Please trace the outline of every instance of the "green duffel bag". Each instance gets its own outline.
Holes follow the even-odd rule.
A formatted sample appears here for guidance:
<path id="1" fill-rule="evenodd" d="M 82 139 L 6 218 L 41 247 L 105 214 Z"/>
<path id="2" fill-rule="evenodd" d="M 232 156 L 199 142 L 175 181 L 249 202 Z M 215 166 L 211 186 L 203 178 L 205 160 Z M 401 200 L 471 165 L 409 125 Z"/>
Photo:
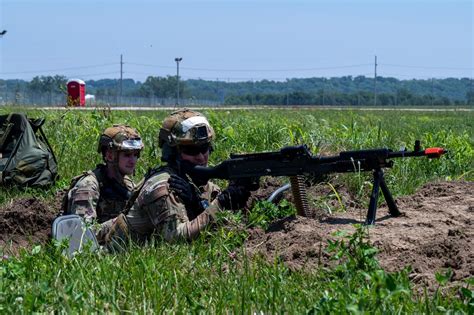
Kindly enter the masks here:
<path id="1" fill-rule="evenodd" d="M 58 176 L 57 169 L 57 162 L 52 149 L 47 140 L 41 127 L 44 123 L 45 119 L 28 119 L 25 114 L 19 113 L 13 113 L 6 115 L 0 115 L 0 186 L 6 186 L 33 187 L 46 187 L 54 183 Z"/>

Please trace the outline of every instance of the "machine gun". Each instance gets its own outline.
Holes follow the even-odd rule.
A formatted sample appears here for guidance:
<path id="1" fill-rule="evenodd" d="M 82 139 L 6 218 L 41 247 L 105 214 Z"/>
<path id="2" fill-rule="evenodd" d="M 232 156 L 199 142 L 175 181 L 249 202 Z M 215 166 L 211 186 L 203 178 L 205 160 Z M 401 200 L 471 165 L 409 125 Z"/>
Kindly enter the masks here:
<path id="1" fill-rule="evenodd" d="M 416 139 L 413 151 L 404 150 L 395 152 L 386 148 L 350 151 L 344 151 L 335 156 L 313 156 L 306 145 L 284 147 L 280 151 L 245 154 L 231 154 L 230 158 L 213 167 L 195 166 L 188 170 L 188 174 L 209 179 L 215 179 L 238 180 L 256 178 L 263 176 L 289 176 L 296 207 L 299 215 L 310 216 L 305 190 L 304 175 L 319 177 L 331 173 L 340 173 L 373 171 L 373 184 L 366 221 L 366 224 L 375 224 L 377 204 L 380 188 L 387 203 L 391 217 L 395 217 L 401 214 L 384 180 L 383 168 L 389 168 L 393 166 L 392 159 L 397 158 L 416 157 L 425 156 L 429 158 L 438 158 L 447 152 L 445 149 L 436 147 L 421 150 L 420 141 Z"/>

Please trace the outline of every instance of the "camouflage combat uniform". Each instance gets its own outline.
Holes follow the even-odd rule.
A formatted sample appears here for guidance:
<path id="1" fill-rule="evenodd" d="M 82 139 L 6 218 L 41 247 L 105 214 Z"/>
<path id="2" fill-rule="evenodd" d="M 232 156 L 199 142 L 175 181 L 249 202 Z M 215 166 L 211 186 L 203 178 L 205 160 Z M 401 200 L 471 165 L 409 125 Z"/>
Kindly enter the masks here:
<path id="1" fill-rule="evenodd" d="M 126 215 L 121 215 L 114 220 L 113 226 L 111 232 L 107 237 L 108 244 L 119 244 L 129 237 L 135 241 L 142 242 L 148 239 L 154 234 L 168 241 L 173 241 L 179 239 L 185 239 L 190 240 L 196 238 L 199 234 L 213 219 L 216 213 L 221 210 L 216 197 L 220 192 L 219 187 L 209 181 L 205 186 L 198 188 L 201 193 L 200 197 L 207 202 L 208 207 L 200 213 L 196 213 L 196 209 L 187 209 L 175 192 L 169 189 L 168 180 L 171 174 L 176 172 L 172 168 L 166 167 L 160 169 L 153 175 L 147 179 L 138 194 L 130 209 Z"/>
<path id="2" fill-rule="evenodd" d="M 125 212 L 114 219 L 109 233 L 105 238 L 106 246 L 112 250 L 121 250 L 128 239 L 141 243 L 155 236 L 167 241 L 174 241 L 180 239 L 190 240 L 196 238 L 203 229 L 214 221 L 216 214 L 223 209 L 232 209 L 231 199 L 241 200 L 240 190 L 226 188 L 226 192 L 221 192 L 217 186 L 210 182 L 201 183 L 202 187 L 197 187 L 192 183 L 201 182 L 205 178 L 196 178 L 192 179 L 183 177 L 190 162 L 193 166 L 207 164 L 209 154 L 212 150 L 212 141 L 214 137 L 214 131 L 207 118 L 200 113 L 187 109 L 180 109 L 165 118 L 160 129 L 158 140 L 162 152 L 161 161 L 168 163 L 165 167 L 159 168 L 146 175 L 144 181 L 133 193 Z"/>
<path id="3" fill-rule="evenodd" d="M 85 173 L 73 179 L 73 186 L 68 192 L 64 212 L 67 214 L 77 214 L 84 218 L 86 222 L 92 223 L 93 222 L 101 223 L 100 231 L 97 236 L 100 241 L 110 228 L 111 224 L 109 220 L 118 216 L 124 208 L 129 198 L 134 187 L 132 180 L 128 176 L 124 176 L 123 183 L 119 183 L 115 180 L 107 177 L 105 165 L 99 165 L 93 170 Z"/>

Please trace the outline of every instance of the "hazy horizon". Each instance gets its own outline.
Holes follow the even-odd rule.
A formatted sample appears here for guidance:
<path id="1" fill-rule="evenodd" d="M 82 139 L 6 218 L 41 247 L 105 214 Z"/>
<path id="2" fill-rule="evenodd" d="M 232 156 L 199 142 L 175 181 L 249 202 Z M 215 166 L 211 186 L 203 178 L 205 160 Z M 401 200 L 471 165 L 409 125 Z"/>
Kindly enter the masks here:
<path id="1" fill-rule="evenodd" d="M 374 77 L 374 57 L 377 56 L 377 76 L 400 78 L 400 80 L 457 77 L 473 78 L 473 1 L 418 0 L 414 1 L 368 0 L 355 2 L 347 0 L 323 1 L 272 1 L 266 0 L 242 1 L 193 1 L 187 0 L 163 1 L 100 1 L 84 0 L 80 2 L 69 0 L 0 0 L 0 30 L 8 30 L 0 40 L 0 78 L 29 80 L 35 76 L 58 74 L 85 80 L 116 79 L 120 78 L 120 55 L 123 55 L 123 77 L 143 82 L 148 76 L 176 75 L 176 57 L 182 57 L 180 64 L 180 75 L 182 79 L 220 80 L 228 82 L 265 79 L 279 81 L 291 78 L 359 76 Z"/>

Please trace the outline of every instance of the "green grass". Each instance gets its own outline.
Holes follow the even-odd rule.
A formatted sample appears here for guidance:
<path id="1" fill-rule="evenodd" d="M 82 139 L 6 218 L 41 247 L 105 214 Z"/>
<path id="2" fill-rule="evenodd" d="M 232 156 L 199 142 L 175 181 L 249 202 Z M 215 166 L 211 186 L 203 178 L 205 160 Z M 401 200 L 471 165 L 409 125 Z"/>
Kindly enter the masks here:
<path id="1" fill-rule="evenodd" d="M 443 313 L 447 310 L 462 313 L 474 313 L 472 286 L 445 294 L 415 295 L 406 271 L 398 273 L 385 273 L 373 257 L 374 251 L 365 241 L 363 228 L 359 228 L 355 234 L 327 246 L 337 263 L 334 268 L 318 268 L 312 271 L 296 271 L 288 269 L 279 260 L 269 264 L 263 258 L 247 256 L 241 245 L 246 236 L 243 231 L 222 228 L 205 234 L 193 243 L 167 244 L 159 241 L 141 248 L 134 247 L 122 254 L 84 253 L 70 260 L 60 255 L 61 249 L 53 245 L 37 247 L 31 252 L 24 251 L 20 256 L 0 260 L 0 313 L 45 312 L 153 312 L 192 313 L 201 311 L 215 313 L 231 312 L 240 313 Z M 386 179 L 394 196 L 408 194 L 424 183 L 434 180 L 473 180 L 474 140 L 474 114 L 470 112 L 443 112 L 292 110 L 259 110 L 203 111 L 209 118 L 216 132 L 215 152 L 211 155 L 211 165 L 228 157 L 230 153 L 278 150 L 281 146 L 306 143 L 314 153 L 333 154 L 343 150 L 383 147 L 398 149 L 402 146 L 412 147 L 415 139 L 420 139 L 423 146 L 443 146 L 451 152 L 437 161 L 420 158 L 396 159 L 394 168 L 386 171 Z M 52 198 L 57 190 L 68 187 L 71 177 L 93 167 L 102 160 L 97 152 L 97 139 L 102 130 L 114 123 L 126 123 L 138 129 L 146 145 L 135 176 L 137 180 L 151 167 L 159 163 L 160 152 L 156 139 L 162 119 L 168 112 L 51 111 L 27 110 L 29 117 L 47 117 L 44 129 L 59 161 L 60 180 L 47 191 L 7 189 L 0 190 L 0 204 L 22 196 L 39 196 L 46 199 Z M 294 212 L 291 205 L 272 206 L 260 202 L 246 221 L 250 225 L 266 226 L 273 218 Z M 369 173 L 340 175 L 338 179 L 346 183 L 355 194 L 366 200 L 371 187 Z M 0 108 L 0 115 L 12 109 Z M 444 275 L 438 275 L 441 286 Z"/>
<path id="2" fill-rule="evenodd" d="M 396 111 L 284 110 L 274 109 L 254 110 L 204 111 L 216 131 L 215 150 L 211 157 L 211 163 L 217 163 L 228 157 L 230 153 L 276 150 L 286 145 L 307 144 L 315 154 L 335 154 L 339 151 L 368 148 L 387 147 L 397 150 L 404 146 L 411 150 L 416 139 L 421 140 L 423 146 L 442 146 L 450 151 L 449 155 L 437 160 L 430 160 L 419 158 L 396 160 L 394 168 L 387 171 L 387 181 L 395 196 L 411 193 L 422 184 L 435 178 L 472 180 L 474 176 L 474 112 L 416 112 Z M 48 191 L 51 197 L 57 189 L 68 187 L 71 178 L 101 162 L 101 158 L 97 151 L 97 140 L 102 130 L 114 123 L 126 123 L 137 128 L 142 136 L 146 147 L 138 164 L 136 180 L 140 178 L 148 169 L 159 163 L 160 150 L 157 144 L 157 135 L 162 121 L 168 111 L 145 112 L 97 110 L 84 112 L 78 111 L 55 111 L 27 110 L 29 117 L 46 117 L 45 131 L 59 161 L 59 171 L 61 178 L 56 185 Z M 344 179 L 353 191 L 360 191 L 363 183 L 371 178 L 369 173 L 344 175 Z M 23 193 L 1 191 L 0 196 L 0 204 Z M 362 190 L 364 196 L 370 187 L 366 187 Z M 7 113 L 7 109 L 1 108 L 0 114 Z"/>
<path id="3" fill-rule="evenodd" d="M 216 313 L 344 313 L 436 313 L 448 310 L 461 313 L 470 313 L 473 309 L 472 289 L 466 287 L 463 291 L 442 295 L 437 291 L 431 295 L 414 295 L 408 276 L 409 269 L 396 273 L 385 273 L 374 258 L 375 250 L 368 245 L 365 228 L 359 227 L 353 235 L 342 237 L 330 244 L 328 248 L 336 264 L 334 268 L 320 267 L 308 272 L 292 271 L 277 260 L 270 264 L 260 257 L 249 258 L 240 247 L 242 238 L 223 229 L 205 235 L 191 244 L 169 244 L 159 242 L 140 248 L 134 246 L 126 253 L 115 255 L 106 255 L 99 253 L 82 253 L 69 260 L 61 255 L 61 247 L 34 248 L 30 253 L 24 252 L 20 257 L 3 260 L 0 264 L 0 309 L 1 313 L 40 312 L 81 312 L 160 313 L 164 312 L 181 313 L 197 312 Z M 444 275 L 438 275 L 441 284 Z"/>

